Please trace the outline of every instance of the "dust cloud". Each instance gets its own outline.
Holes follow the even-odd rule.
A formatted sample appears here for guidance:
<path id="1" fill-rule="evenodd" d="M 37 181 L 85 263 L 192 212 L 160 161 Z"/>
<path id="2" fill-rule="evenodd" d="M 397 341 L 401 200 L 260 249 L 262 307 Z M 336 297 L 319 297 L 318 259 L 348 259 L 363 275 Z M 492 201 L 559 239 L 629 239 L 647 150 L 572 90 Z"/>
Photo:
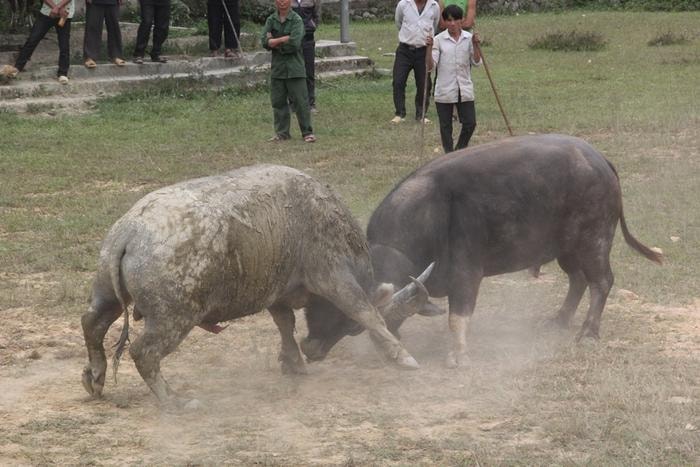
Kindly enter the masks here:
<path id="1" fill-rule="evenodd" d="M 354 447 L 398 437 L 409 439 L 438 438 L 462 431 L 476 437 L 497 424 L 506 422 L 518 399 L 533 388 L 522 387 L 521 372 L 533 371 L 539 361 L 552 357 L 560 347 L 571 344 L 574 333 L 550 328 L 545 321 L 556 312 L 559 298 L 544 300 L 541 292 L 565 286 L 551 266 L 540 279 L 531 278 L 524 272 L 486 280 L 468 335 L 469 364 L 451 371 L 443 365 L 448 349 L 447 316 L 410 318 L 400 330 L 403 343 L 423 367 L 415 372 L 400 371 L 386 364 L 365 333 L 343 339 L 323 362 L 309 364 L 309 376 L 281 376 L 276 359 L 280 343 L 277 331 L 267 313 L 234 322 L 227 332 L 216 336 L 195 330 L 173 358 L 164 360 L 163 371 L 172 386 L 203 403 L 195 412 L 154 412 L 149 406 L 156 402 L 132 369 L 137 386 L 107 386 L 108 399 L 115 397 L 126 408 L 138 407 L 156 415 L 145 427 L 149 460 L 195 459 L 222 463 L 234 458 L 246 462 L 264 455 L 272 463 L 276 459 L 323 464 L 344 463 Z M 303 313 L 297 311 L 297 340 L 306 334 Z M 334 453 L 339 445 L 345 446 L 338 455 Z M 446 308 L 446 299 L 436 302 Z"/>
<path id="2" fill-rule="evenodd" d="M 323 362 L 309 364 L 309 376 L 282 376 L 277 359 L 281 339 L 269 313 L 262 313 L 232 322 L 228 329 L 217 336 L 195 328 L 175 352 L 161 362 L 163 374 L 175 391 L 202 402 L 198 410 L 162 410 L 126 355 L 120 366 L 118 385 L 109 375 L 103 400 L 90 400 L 81 385 L 80 376 L 86 360 L 85 351 L 65 352 L 61 360 L 51 356 L 55 349 L 45 349 L 38 363 L 15 369 L 13 376 L 4 370 L 0 385 L 3 395 L 0 414 L 7 423 L 0 433 L 8 440 L 2 447 L 0 461 L 16 459 L 26 442 L 41 445 L 43 455 L 27 455 L 31 464 L 57 458 L 62 463 L 233 464 L 296 464 L 341 465 L 360 460 L 368 446 L 428 444 L 454 436 L 471 439 L 485 437 L 493 427 L 508 422 L 522 395 L 532 390 L 521 376 L 535 369 L 538 362 L 551 357 L 572 341 L 574 333 L 553 329 L 541 323 L 554 314 L 565 292 L 565 280 L 550 266 L 538 280 L 530 277 L 524 272 L 485 280 L 467 338 L 470 363 L 453 371 L 443 366 L 448 347 L 447 315 L 432 317 L 413 316 L 400 329 L 403 343 L 422 366 L 418 371 L 401 371 L 385 363 L 365 333 L 343 339 Z M 109 355 L 122 327 L 119 319 L 108 333 L 105 343 Z M 303 313 L 297 311 L 297 340 L 306 334 Z M 132 327 L 132 340 L 142 331 L 142 321 Z M 77 323 L 70 344 L 74 350 L 79 331 Z"/>

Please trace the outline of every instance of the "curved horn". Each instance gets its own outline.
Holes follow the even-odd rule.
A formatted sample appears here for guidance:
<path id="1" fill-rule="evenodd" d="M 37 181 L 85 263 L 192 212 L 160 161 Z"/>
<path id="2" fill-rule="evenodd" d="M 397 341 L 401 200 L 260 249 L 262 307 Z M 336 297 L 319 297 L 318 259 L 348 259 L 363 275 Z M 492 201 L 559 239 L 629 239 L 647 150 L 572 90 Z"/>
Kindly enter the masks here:
<path id="1" fill-rule="evenodd" d="M 416 313 L 424 303 L 428 300 L 429 296 L 428 292 L 424 284 L 430 275 L 435 265 L 434 261 L 416 278 L 410 277 L 411 282 L 393 295 L 391 300 L 386 306 L 381 308 L 380 312 L 387 322 L 401 322 Z"/>
<path id="2" fill-rule="evenodd" d="M 421 285 L 423 290 L 425 290 L 424 284 L 430 275 L 435 266 L 435 262 L 433 262 L 415 279 L 409 276 L 412 282 L 392 295 L 392 302 L 403 304 L 408 302 L 415 296 L 419 289 L 417 284 Z M 428 295 L 426 289 L 426 296 Z"/>

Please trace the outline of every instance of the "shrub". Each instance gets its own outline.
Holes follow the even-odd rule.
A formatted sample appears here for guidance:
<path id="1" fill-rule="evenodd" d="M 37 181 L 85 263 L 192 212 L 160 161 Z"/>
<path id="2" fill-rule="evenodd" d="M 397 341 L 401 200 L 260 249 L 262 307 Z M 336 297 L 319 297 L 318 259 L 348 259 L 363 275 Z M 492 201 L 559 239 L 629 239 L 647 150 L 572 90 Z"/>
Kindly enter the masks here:
<path id="1" fill-rule="evenodd" d="M 567 32 L 559 31 L 547 34 L 541 37 L 535 39 L 528 44 L 530 48 L 557 51 L 595 51 L 604 48 L 606 42 L 601 34 L 594 32 L 581 32 L 575 30 Z"/>
<path id="2" fill-rule="evenodd" d="M 647 46 L 665 46 L 669 45 L 682 44 L 688 42 L 688 39 L 682 34 L 675 34 L 671 32 L 668 32 L 661 34 L 647 42 Z"/>

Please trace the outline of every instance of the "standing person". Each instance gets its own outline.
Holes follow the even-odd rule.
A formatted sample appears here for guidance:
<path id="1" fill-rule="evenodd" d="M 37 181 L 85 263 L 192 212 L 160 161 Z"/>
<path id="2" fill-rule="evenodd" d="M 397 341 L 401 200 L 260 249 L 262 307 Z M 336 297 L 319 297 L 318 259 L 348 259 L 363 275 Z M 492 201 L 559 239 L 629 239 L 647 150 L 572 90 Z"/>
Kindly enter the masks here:
<path id="1" fill-rule="evenodd" d="M 463 18 L 461 28 L 471 31 L 475 24 L 477 4 L 477 0 L 438 0 L 442 12 L 446 6 L 453 5 L 458 5 L 464 12 L 466 7 L 466 13 Z M 439 29 L 442 31 L 447 28 L 444 22 L 441 18 Z"/>
<path id="2" fill-rule="evenodd" d="M 151 31 L 153 28 L 153 42 L 150 54 L 152 62 L 166 63 L 167 59 L 162 56 L 162 46 L 168 36 L 171 8 L 171 0 L 139 0 L 140 6 L 140 15 L 141 21 L 138 29 L 134 53 L 134 62 L 138 64 L 143 64 L 145 52 Z"/>
<path id="3" fill-rule="evenodd" d="M 70 63 L 70 35 L 71 23 L 75 10 L 74 0 L 45 0 L 35 21 L 29 36 L 20 51 L 14 66 L 6 65 L 2 70 L 3 75 L 14 78 L 23 70 L 39 43 L 43 39 L 50 28 L 54 27 L 57 34 L 59 52 L 57 78 L 61 84 L 67 84 L 69 81 L 67 77 Z"/>
<path id="4" fill-rule="evenodd" d="M 462 9 L 455 5 L 449 5 L 442 11 L 442 17 L 447 29 L 436 36 L 433 42 L 430 68 L 437 67 L 437 75 L 434 99 L 439 120 L 442 145 L 445 153 L 451 152 L 455 149 L 461 149 L 467 146 L 476 126 L 476 118 L 474 100 L 474 89 L 471 77 L 471 67 L 481 65 L 481 59 L 480 48 L 474 47 L 480 43 L 479 35 L 462 30 Z M 455 106 L 462 126 L 456 147 L 453 147 L 452 125 L 453 120 L 452 116 Z"/>
<path id="5" fill-rule="evenodd" d="M 400 0 L 397 5 L 395 13 L 395 23 L 399 31 L 399 44 L 396 50 L 392 81 L 395 115 L 391 122 L 398 123 L 404 121 L 406 115 L 405 100 L 405 93 L 409 72 L 413 70 L 416 85 L 415 108 L 415 118 L 419 122 L 423 115 L 423 96 L 426 95 L 425 104 L 427 108 L 430 91 L 430 78 L 426 76 L 426 47 L 428 38 L 432 38 L 439 24 L 440 8 L 436 0 Z M 427 83 L 427 89 L 424 88 Z"/>
<path id="6" fill-rule="evenodd" d="M 224 37 L 224 44 L 225 50 L 223 55 L 227 58 L 241 58 L 238 39 L 240 36 L 240 13 L 239 0 L 207 0 L 207 18 L 209 34 L 209 47 L 211 56 L 215 57 L 219 55 L 219 51 L 222 43 L 222 32 Z M 230 27 L 232 22 L 235 28 Z"/>
<path id="7" fill-rule="evenodd" d="M 278 141 L 290 139 L 290 100 L 295 110 L 300 129 L 305 142 L 311 143 L 316 141 L 311 124 L 311 116 L 309 107 L 305 68 L 301 45 L 304 34 L 304 27 L 302 18 L 291 9 L 290 0 L 275 0 L 276 11 L 268 17 L 261 34 L 261 43 L 264 48 L 272 51 L 271 64 L 271 101 L 273 112 L 275 135 L 270 141 Z"/>
<path id="8" fill-rule="evenodd" d="M 315 96 L 315 38 L 314 34 L 320 18 L 319 16 L 321 0 L 292 0 L 292 9 L 303 19 L 305 34 L 302 40 L 302 50 L 305 64 L 306 76 L 306 80 L 310 110 L 312 113 L 316 113 Z"/>
<path id="9" fill-rule="evenodd" d="M 119 11 L 122 0 L 86 0 L 84 47 L 84 64 L 87 69 L 94 69 L 96 66 L 96 62 L 99 56 L 101 45 L 103 24 L 106 24 L 107 36 L 107 43 L 109 60 L 117 66 L 124 66 L 126 63 L 123 57 L 123 48 L 122 39 L 119 22 Z"/>

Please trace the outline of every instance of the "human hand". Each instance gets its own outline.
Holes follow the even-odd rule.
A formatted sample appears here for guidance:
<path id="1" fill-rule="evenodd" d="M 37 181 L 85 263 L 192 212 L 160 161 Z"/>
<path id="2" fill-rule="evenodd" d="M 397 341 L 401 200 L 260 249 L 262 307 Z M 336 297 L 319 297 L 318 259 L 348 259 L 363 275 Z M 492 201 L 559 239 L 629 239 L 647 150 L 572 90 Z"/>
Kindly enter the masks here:
<path id="1" fill-rule="evenodd" d="M 434 40 L 432 35 L 428 35 L 426 38 L 426 44 L 428 47 L 432 47 Z"/>
<path id="2" fill-rule="evenodd" d="M 475 32 L 472 37 L 472 43 L 476 46 L 480 44 L 481 43 L 481 39 L 479 33 L 477 32 Z"/>

